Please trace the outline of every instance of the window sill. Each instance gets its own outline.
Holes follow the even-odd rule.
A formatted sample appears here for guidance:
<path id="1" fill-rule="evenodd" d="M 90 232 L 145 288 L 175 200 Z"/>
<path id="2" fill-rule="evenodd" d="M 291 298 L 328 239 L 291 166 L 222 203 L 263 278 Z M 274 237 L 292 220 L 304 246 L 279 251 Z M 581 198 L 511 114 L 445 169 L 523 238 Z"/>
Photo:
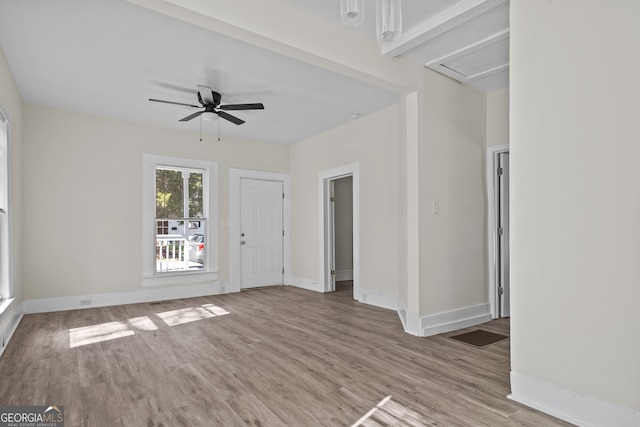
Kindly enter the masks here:
<path id="1" fill-rule="evenodd" d="M 4 299 L 0 300 L 0 316 L 1 318 L 4 313 L 4 312 L 8 310 L 15 298 L 7 298 L 9 299 Z"/>
<path id="2" fill-rule="evenodd" d="M 186 272 L 166 273 L 150 276 L 144 276 L 142 286 L 145 288 L 159 287 L 177 285 L 191 285 L 209 283 L 217 281 L 218 275 L 218 271 L 196 271 L 192 272 Z"/>

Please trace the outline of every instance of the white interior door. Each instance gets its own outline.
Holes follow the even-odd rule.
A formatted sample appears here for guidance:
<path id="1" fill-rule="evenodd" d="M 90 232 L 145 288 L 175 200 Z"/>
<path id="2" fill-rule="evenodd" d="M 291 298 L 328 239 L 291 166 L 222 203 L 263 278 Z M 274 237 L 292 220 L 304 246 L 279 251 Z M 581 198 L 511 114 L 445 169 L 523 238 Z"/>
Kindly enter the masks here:
<path id="1" fill-rule="evenodd" d="M 498 166 L 499 170 L 498 183 L 498 282 L 500 298 L 500 317 L 510 317 L 510 297 L 509 266 L 510 262 L 509 255 L 509 152 L 498 153 Z"/>
<path id="2" fill-rule="evenodd" d="M 241 178 L 241 242 L 241 288 L 250 288 L 283 284 L 283 183 L 279 181 L 271 181 Z"/>

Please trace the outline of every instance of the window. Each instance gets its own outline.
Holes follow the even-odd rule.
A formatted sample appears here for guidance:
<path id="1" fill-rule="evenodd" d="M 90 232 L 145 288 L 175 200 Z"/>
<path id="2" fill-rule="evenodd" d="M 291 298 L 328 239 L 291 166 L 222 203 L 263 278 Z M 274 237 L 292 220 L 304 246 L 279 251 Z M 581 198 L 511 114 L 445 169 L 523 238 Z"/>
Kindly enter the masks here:
<path id="1" fill-rule="evenodd" d="M 181 168 L 173 166 L 156 165 L 155 170 L 156 221 L 156 259 L 155 272 L 172 272 L 204 269 L 206 261 L 206 239 L 202 238 L 198 245 L 194 241 L 194 236 L 204 236 L 204 228 L 206 228 L 206 210 L 203 205 L 204 178 L 206 174 L 206 170 Z M 198 228 L 192 228 L 190 224 L 195 223 L 194 218 L 202 225 Z"/>
<path id="2" fill-rule="evenodd" d="M 8 169 L 9 165 L 8 154 L 9 156 L 8 137 L 8 122 L 0 110 L 0 300 L 12 297 L 11 278 L 9 252 L 10 241 L 9 226 L 9 191 L 8 187 L 9 175 Z"/>
<path id="3" fill-rule="evenodd" d="M 143 190 L 143 266 L 145 286 L 163 285 L 174 283 L 192 282 L 196 279 L 175 277 L 199 273 L 216 274 L 217 267 L 217 164 L 213 162 L 168 157 L 145 154 L 143 162 L 144 169 Z M 204 280 L 201 276 L 196 280 Z"/>
<path id="4" fill-rule="evenodd" d="M 160 221 L 156 220 L 157 228 L 157 234 L 168 234 L 169 226 L 169 221 Z"/>

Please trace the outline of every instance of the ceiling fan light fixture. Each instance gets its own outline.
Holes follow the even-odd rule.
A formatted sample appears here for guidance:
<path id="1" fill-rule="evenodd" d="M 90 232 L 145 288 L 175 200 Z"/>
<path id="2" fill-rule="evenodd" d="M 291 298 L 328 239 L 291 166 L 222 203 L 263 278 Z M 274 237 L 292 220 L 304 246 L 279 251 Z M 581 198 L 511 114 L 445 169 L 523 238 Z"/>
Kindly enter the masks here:
<path id="1" fill-rule="evenodd" d="M 401 0 L 377 0 L 376 15 L 376 31 L 378 41 L 383 44 L 389 44 L 397 41 L 401 38 L 402 32 L 402 15 Z"/>
<path id="2" fill-rule="evenodd" d="M 340 12 L 341 20 L 344 25 L 351 26 L 355 26 L 361 24 L 364 20 L 364 0 L 340 0 Z"/>
<path id="3" fill-rule="evenodd" d="M 213 121 L 218 118 L 218 115 L 215 113 L 210 111 L 206 111 L 201 114 L 201 118 L 205 121 L 209 122 Z"/>

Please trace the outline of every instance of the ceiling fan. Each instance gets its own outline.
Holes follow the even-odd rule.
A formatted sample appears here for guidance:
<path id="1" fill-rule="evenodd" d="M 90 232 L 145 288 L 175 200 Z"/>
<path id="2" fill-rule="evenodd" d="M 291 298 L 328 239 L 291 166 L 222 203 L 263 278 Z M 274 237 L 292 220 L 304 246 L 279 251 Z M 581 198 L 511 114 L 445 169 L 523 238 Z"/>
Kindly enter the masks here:
<path id="1" fill-rule="evenodd" d="M 202 105 L 196 105 L 150 98 L 148 101 L 165 103 L 186 106 L 196 108 L 200 108 L 204 107 L 204 110 L 199 111 L 179 120 L 183 122 L 189 121 L 206 113 L 203 119 L 207 115 L 214 114 L 237 125 L 245 124 L 245 121 L 228 113 L 223 110 L 260 110 L 264 109 L 263 103 L 236 104 L 220 105 L 221 99 L 221 94 L 206 86 L 198 85 L 198 94 L 197 92 L 198 102 Z"/>

